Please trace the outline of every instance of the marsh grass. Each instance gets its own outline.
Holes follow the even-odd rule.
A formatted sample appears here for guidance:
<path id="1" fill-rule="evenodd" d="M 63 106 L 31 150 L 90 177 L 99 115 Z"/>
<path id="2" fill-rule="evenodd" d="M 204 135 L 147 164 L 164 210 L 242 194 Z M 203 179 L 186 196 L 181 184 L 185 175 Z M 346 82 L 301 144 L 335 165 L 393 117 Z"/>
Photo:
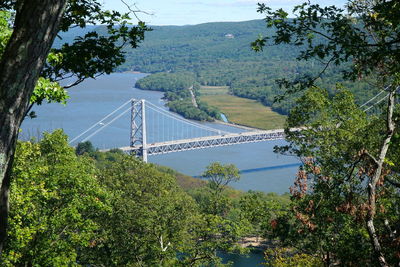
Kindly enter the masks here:
<path id="1" fill-rule="evenodd" d="M 226 94 L 210 94 L 208 95 L 204 94 L 200 96 L 201 100 L 206 102 L 210 105 L 219 108 L 227 117 L 229 121 L 234 123 L 248 126 L 263 129 L 279 129 L 283 128 L 286 117 L 273 111 L 269 108 L 254 100 L 229 95 L 225 93 Z M 222 89 L 213 89 L 208 91 L 222 91 Z"/>

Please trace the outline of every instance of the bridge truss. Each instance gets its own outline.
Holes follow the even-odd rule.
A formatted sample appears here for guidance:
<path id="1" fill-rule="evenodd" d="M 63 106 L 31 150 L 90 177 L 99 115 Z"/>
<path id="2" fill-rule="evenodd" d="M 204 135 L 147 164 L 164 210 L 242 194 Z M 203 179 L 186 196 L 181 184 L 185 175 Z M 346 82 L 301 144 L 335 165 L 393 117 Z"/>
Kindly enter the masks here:
<path id="1" fill-rule="evenodd" d="M 270 131 L 265 131 L 249 132 L 216 136 L 211 136 L 179 140 L 173 141 L 148 144 L 145 146 L 139 145 L 128 147 L 122 147 L 121 150 L 129 152 L 133 152 L 138 155 L 155 155 L 183 151 L 223 146 L 247 143 L 267 141 L 282 139 L 284 139 L 284 130 L 272 130 Z"/>
<path id="2" fill-rule="evenodd" d="M 147 156 L 183 151 L 223 146 L 246 143 L 276 140 L 285 138 L 284 130 L 282 129 L 263 131 L 255 129 L 254 130 L 240 133 L 233 133 L 216 129 L 185 119 L 158 106 L 144 100 L 139 100 L 133 99 L 126 102 L 105 117 L 71 140 L 71 144 L 83 136 L 89 134 L 81 142 L 86 141 L 125 114 L 130 111 L 131 113 L 131 123 L 130 146 L 119 148 L 124 151 L 134 153 L 138 156 L 142 157 L 143 161 L 147 162 Z M 359 107 L 367 112 L 376 106 L 388 97 L 387 88 L 386 88 Z M 158 119 L 149 118 L 158 127 L 157 131 L 160 135 L 155 137 L 150 135 L 152 132 L 146 121 L 148 116 L 146 115 L 149 110 L 158 116 Z M 172 134 L 165 129 L 168 124 L 165 121 L 165 117 L 172 119 L 174 124 Z M 187 127 L 199 130 L 197 133 Z M 293 131 L 303 130 L 302 129 L 289 129 Z M 117 112 L 121 113 L 113 118 Z M 174 123 L 181 123 L 179 127 Z M 188 135 L 182 135 L 185 131 Z M 127 108 L 128 103 L 132 104 Z M 101 126 L 97 130 L 96 126 Z M 186 125 L 185 129 L 182 125 Z M 175 134 L 180 132 L 180 135 Z M 160 116 L 163 116 L 162 120 Z"/>
<path id="3" fill-rule="evenodd" d="M 174 119 L 190 125 L 212 133 L 212 135 L 199 137 L 175 140 L 160 142 L 156 142 L 148 144 L 146 140 L 146 101 L 133 99 L 131 105 L 131 139 L 130 146 L 119 148 L 127 152 L 132 152 L 143 158 L 143 161 L 147 162 L 147 156 L 183 151 L 215 147 L 254 142 L 270 141 L 273 140 L 284 139 L 284 130 L 282 129 L 266 131 L 256 130 L 257 131 L 238 133 L 232 133 L 215 129 L 189 121 L 174 115 Z M 160 110 L 160 108 L 149 103 L 148 107 L 159 113 L 166 112 L 165 110 Z"/>

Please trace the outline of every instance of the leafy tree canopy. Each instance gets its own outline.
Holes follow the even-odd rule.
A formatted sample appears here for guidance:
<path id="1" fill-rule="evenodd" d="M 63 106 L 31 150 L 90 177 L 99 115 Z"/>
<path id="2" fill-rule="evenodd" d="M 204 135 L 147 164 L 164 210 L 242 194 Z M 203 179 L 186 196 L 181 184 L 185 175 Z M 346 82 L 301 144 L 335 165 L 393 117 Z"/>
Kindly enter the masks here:
<path id="1" fill-rule="evenodd" d="M 281 152 L 295 154 L 303 160 L 303 165 L 292 188 L 294 221 L 284 215 L 280 221 L 281 227 L 277 228 L 284 240 L 290 240 L 311 253 L 318 249 L 327 265 L 337 261 L 344 265 L 373 265 L 388 266 L 399 261 L 398 255 L 399 245 L 397 241 L 398 211 L 392 209 L 393 203 L 398 203 L 398 173 L 395 166 L 399 164 L 391 159 L 399 159 L 395 151 L 398 132 L 398 107 L 395 103 L 400 83 L 398 62 L 399 58 L 399 19 L 393 15 L 400 7 L 397 1 L 377 1 L 349 1 L 345 10 L 334 6 L 322 7 L 317 4 L 305 3 L 294 8 L 295 18 L 291 19 L 283 9 L 274 11 L 264 4 L 259 4 L 259 12 L 266 14 L 267 27 L 275 27 L 275 34 L 260 38 L 254 42 L 254 49 L 261 50 L 271 45 L 288 44 L 300 47 L 299 60 L 309 60 L 316 58 L 325 62 L 325 67 L 321 70 L 320 76 L 330 64 L 340 65 L 350 61 L 342 75 L 354 81 L 361 76 L 368 76 L 371 80 L 384 94 L 384 98 L 373 103 L 377 108 L 378 114 L 366 114 L 354 101 L 352 94 L 340 87 L 333 93 L 314 86 L 317 76 L 304 75 L 300 78 L 292 80 L 281 80 L 280 85 L 286 87 L 289 94 L 302 91 L 304 95 L 298 99 L 288 118 L 287 133 L 289 146 L 276 149 Z M 378 103 L 388 98 L 386 104 L 379 108 Z M 292 127 L 302 128 L 298 131 L 290 131 Z"/>
<path id="2" fill-rule="evenodd" d="M 79 250 L 91 246 L 92 240 L 98 237 L 99 224 L 97 220 L 98 216 L 103 216 L 109 212 L 108 195 L 104 188 L 100 186 L 95 176 L 95 170 L 93 162 L 87 158 L 77 157 L 72 148 L 68 144 L 66 135 L 59 130 L 51 134 L 45 134 L 43 139 L 39 143 L 23 142 L 18 143 L 16 159 L 13 169 L 13 176 L 10 218 L 10 228 L 7 245 L 1 257 L 2 266 L 70 266 L 76 264 Z"/>
<path id="3" fill-rule="evenodd" d="M 346 10 L 333 6 L 322 7 L 318 4 L 305 3 L 294 8 L 295 19 L 288 18 L 288 13 L 281 9 L 274 11 L 265 4 L 259 4 L 258 12 L 266 15 L 267 28 L 276 28 L 275 33 L 264 37 L 262 36 L 253 43 L 253 47 L 257 52 L 270 45 L 289 44 L 302 48 L 297 59 L 302 60 L 320 59 L 327 67 L 331 64 L 340 65 L 349 61 L 353 62 L 349 69 L 343 71 L 344 77 L 354 80 L 366 75 L 372 75 L 377 78 L 378 85 L 393 83 L 393 76 L 400 71 L 398 64 L 400 57 L 400 51 L 399 47 L 400 39 L 399 18 L 393 15 L 400 11 L 400 4 L 396 1 L 365 1 L 357 0 L 348 2 Z M 294 81 L 280 80 L 281 85 L 292 88 L 291 92 L 309 87 L 314 84 L 316 78 L 306 75 Z"/>
<path id="4" fill-rule="evenodd" d="M 135 11 L 123 14 L 116 11 L 104 10 L 100 0 L 62 0 L 58 1 L 42 0 L 9 0 L 0 2 L 0 26 L 2 30 L 0 37 L 0 162 L 0 251 L 1 253 L 6 235 L 8 211 L 9 207 L 8 201 L 12 164 L 19 128 L 24 118 L 28 114 L 34 103 L 40 104 L 44 100 L 50 101 L 64 102 L 67 96 L 65 92 L 57 83 L 67 79 L 72 79 L 71 83 L 62 87 L 67 88 L 77 84 L 88 78 L 92 78 L 98 75 L 112 72 L 116 67 L 124 62 L 124 54 L 123 49 L 126 44 L 136 48 L 143 39 L 145 31 L 150 29 L 140 20 L 136 26 L 130 25 L 129 13 L 136 15 Z M 99 24 L 106 26 L 107 36 L 101 35 L 94 31 L 87 32 L 84 36 L 78 36 L 70 43 L 51 49 L 54 40 L 59 32 L 65 32 L 74 27 L 82 27 Z"/>

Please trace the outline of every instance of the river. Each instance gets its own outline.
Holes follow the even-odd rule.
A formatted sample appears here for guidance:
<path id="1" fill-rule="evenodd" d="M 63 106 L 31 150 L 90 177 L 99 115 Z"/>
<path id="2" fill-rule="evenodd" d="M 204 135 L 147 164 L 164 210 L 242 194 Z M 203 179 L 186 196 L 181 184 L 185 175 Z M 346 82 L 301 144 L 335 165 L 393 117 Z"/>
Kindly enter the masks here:
<path id="1" fill-rule="evenodd" d="M 60 104 L 44 104 L 33 108 L 38 117 L 34 119 L 26 118 L 22 126 L 21 138 L 26 139 L 39 136 L 41 131 L 51 131 L 61 127 L 72 139 L 119 106 L 131 98 L 144 99 L 160 106 L 164 105 L 161 92 L 140 90 L 133 87 L 135 81 L 146 74 L 126 73 L 115 73 L 110 75 L 100 77 L 95 80 L 91 79 L 69 90 L 70 99 L 65 107 Z M 298 160 L 292 157 L 284 156 L 273 153 L 273 146 L 285 144 L 282 140 L 265 142 L 244 144 L 174 153 L 149 157 L 150 162 L 171 167 L 183 173 L 193 176 L 200 176 L 208 164 L 216 161 L 235 164 L 242 172 L 242 176 L 239 182 L 231 185 L 236 188 L 245 191 L 252 190 L 281 193 L 288 192 L 288 188 L 292 185 L 294 176 L 297 170 Z M 89 140 L 100 149 L 124 146 L 129 145 L 129 136 L 130 118 L 128 113 Z M 232 131 L 242 131 L 227 126 L 211 123 L 203 123 L 214 128 L 225 129 Z"/>
<path id="2" fill-rule="evenodd" d="M 162 97 L 163 93 L 155 91 L 145 91 L 134 88 L 135 81 L 146 75 L 137 73 L 115 73 L 110 75 L 88 80 L 69 90 L 70 99 L 65 107 L 59 104 L 46 104 L 32 108 L 38 117 L 34 119 L 25 119 L 20 135 L 20 139 L 38 138 L 43 131 L 51 131 L 58 128 L 62 128 L 72 138 L 78 135 L 94 123 L 98 121 L 123 103 L 132 98 L 144 99 L 164 108 Z M 149 162 L 167 166 L 185 174 L 197 177 L 201 175 L 207 165 L 216 161 L 235 164 L 241 171 L 241 179 L 237 182 L 230 185 L 235 188 L 246 191 L 251 190 L 281 193 L 287 192 L 293 181 L 299 163 L 296 158 L 274 154 L 273 146 L 284 144 L 284 141 L 269 141 L 258 143 L 252 143 L 166 154 L 149 157 Z M 129 136 L 130 118 L 128 113 L 89 140 L 100 149 L 125 146 L 129 145 Z M 249 258 L 233 255 L 228 257 L 235 262 L 233 266 L 255 266 L 261 262 L 263 255 L 255 254 Z M 214 123 L 203 123 L 208 126 L 237 132 L 242 130 Z"/>

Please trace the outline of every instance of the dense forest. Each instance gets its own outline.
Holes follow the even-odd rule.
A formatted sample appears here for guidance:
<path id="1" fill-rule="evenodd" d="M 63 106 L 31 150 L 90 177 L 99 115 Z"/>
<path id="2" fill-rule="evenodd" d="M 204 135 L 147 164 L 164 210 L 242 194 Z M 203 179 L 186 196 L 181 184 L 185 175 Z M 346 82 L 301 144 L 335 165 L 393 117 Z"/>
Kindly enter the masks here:
<path id="1" fill-rule="evenodd" d="M 153 73 L 162 72 L 172 73 L 182 76 L 181 80 L 195 79 L 200 85 L 226 85 L 230 87 L 230 92 L 238 96 L 257 100 L 266 105 L 270 106 L 276 111 L 282 114 L 287 114 L 296 96 L 291 96 L 280 102 L 273 102 L 276 96 L 281 94 L 285 91 L 277 85 L 276 80 L 282 78 L 295 79 L 304 74 L 315 75 L 323 69 L 325 63 L 314 59 L 300 62 L 296 60 L 302 47 L 291 47 L 287 45 L 271 46 L 258 53 L 252 50 L 251 43 L 255 41 L 260 33 L 269 34 L 273 33 L 271 29 L 266 30 L 264 21 L 260 20 L 243 22 L 231 22 L 209 23 L 185 26 L 154 26 L 153 31 L 146 33 L 146 40 L 139 48 L 126 50 L 126 62 L 118 68 L 121 72 L 130 70 Z M 356 83 L 350 83 L 342 79 L 342 73 L 343 67 L 332 67 L 327 69 L 318 81 L 318 84 L 334 92 L 336 83 L 341 82 L 355 94 L 358 102 L 363 103 L 373 96 L 375 91 L 366 89 L 371 87 L 366 81 L 360 80 Z M 157 84 L 163 84 L 168 81 L 161 81 L 163 76 L 156 76 L 154 88 L 158 88 Z M 177 84 L 177 88 L 181 85 Z"/>

